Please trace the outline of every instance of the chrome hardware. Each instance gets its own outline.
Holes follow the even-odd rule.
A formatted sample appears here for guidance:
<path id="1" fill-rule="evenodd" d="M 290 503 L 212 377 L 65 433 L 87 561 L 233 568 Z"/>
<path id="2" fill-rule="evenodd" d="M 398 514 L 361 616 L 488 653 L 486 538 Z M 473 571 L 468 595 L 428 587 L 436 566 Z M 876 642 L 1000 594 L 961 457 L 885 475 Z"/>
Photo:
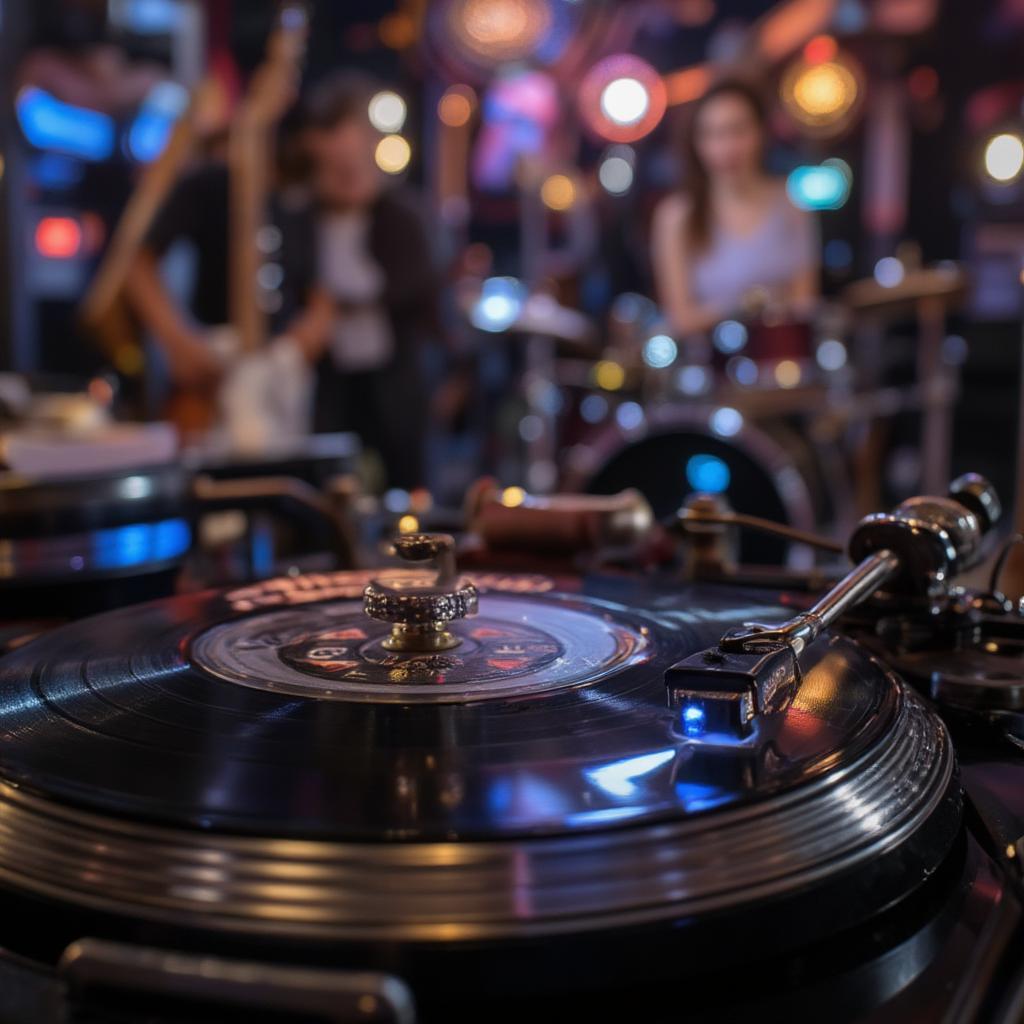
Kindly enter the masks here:
<path id="1" fill-rule="evenodd" d="M 862 520 L 851 537 L 848 553 L 858 564 L 809 609 L 776 626 L 749 622 L 723 636 L 717 647 L 701 652 L 670 668 L 664 677 L 672 705 L 700 696 L 702 715 L 711 707 L 741 735 L 751 730 L 754 718 L 785 708 L 799 681 L 799 656 L 829 625 L 882 589 L 911 597 L 923 597 L 930 601 L 951 595 L 950 581 L 955 574 L 976 564 L 981 557 L 982 540 L 1000 516 L 999 502 L 990 484 L 981 477 L 971 473 L 952 482 L 950 498 L 910 498 L 890 513 L 871 515 Z"/>
<path id="2" fill-rule="evenodd" d="M 458 579 L 455 558 L 455 541 L 450 535 L 414 533 L 399 536 L 393 543 L 392 552 L 407 563 L 433 563 L 434 575 L 420 571 L 374 579 L 364 588 L 363 609 L 372 618 L 392 624 L 392 632 L 382 643 L 386 649 L 399 652 L 425 652 L 447 650 L 460 645 L 461 639 L 447 629 L 451 621 L 475 615 L 478 604 L 477 590 L 472 584 Z"/>

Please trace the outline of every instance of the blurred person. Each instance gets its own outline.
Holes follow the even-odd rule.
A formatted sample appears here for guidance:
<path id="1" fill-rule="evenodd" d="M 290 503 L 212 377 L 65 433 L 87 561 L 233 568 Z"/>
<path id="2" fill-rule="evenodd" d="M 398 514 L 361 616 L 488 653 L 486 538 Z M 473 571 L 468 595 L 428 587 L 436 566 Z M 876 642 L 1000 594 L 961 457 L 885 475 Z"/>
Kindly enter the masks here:
<path id="1" fill-rule="evenodd" d="M 655 210 L 652 226 L 652 261 L 659 304 L 672 329 L 680 335 L 705 332 L 727 317 L 758 312 L 770 313 L 775 319 L 803 320 L 812 312 L 819 289 L 819 259 L 817 233 L 810 214 L 795 207 L 787 197 L 784 181 L 770 176 L 762 165 L 766 139 L 766 112 L 756 91 L 743 81 L 727 80 L 715 84 L 695 103 L 684 142 L 685 180 L 682 189 L 666 197 Z"/>
<path id="2" fill-rule="evenodd" d="M 432 249 L 422 220 L 399 190 L 387 184 L 375 161 L 375 147 L 380 137 L 368 119 L 368 103 L 376 88 L 373 82 L 354 73 L 340 72 L 325 78 L 313 89 L 306 104 L 306 142 L 310 166 L 308 184 L 316 222 L 317 275 L 320 288 L 330 296 L 335 312 L 318 370 L 315 420 L 318 431 L 352 430 L 381 455 L 390 485 L 410 489 L 424 484 L 423 452 L 427 419 L 427 387 L 421 367 L 420 341 L 439 334 L 438 276 Z"/>

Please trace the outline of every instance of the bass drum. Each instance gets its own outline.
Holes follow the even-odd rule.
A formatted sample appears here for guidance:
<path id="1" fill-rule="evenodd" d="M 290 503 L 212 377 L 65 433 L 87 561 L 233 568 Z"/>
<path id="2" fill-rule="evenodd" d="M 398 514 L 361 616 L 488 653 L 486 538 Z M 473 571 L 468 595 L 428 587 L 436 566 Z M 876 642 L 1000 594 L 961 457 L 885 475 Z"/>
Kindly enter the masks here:
<path id="1" fill-rule="evenodd" d="M 566 490 L 596 494 L 612 494 L 631 487 L 642 491 L 659 519 L 671 516 L 691 493 L 699 491 L 722 494 L 733 510 L 787 523 L 799 529 L 820 531 L 833 524 L 843 507 L 842 495 L 835 492 L 841 459 L 837 452 L 829 459 L 814 449 L 800 429 L 800 421 L 775 420 L 751 422 L 733 407 L 671 407 L 650 409 L 641 422 L 625 430 L 614 416 L 610 425 L 592 432 L 567 450 L 562 484 Z M 810 552 L 780 540 L 747 531 L 741 536 L 739 556 L 744 563 L 806 565 Z"/>

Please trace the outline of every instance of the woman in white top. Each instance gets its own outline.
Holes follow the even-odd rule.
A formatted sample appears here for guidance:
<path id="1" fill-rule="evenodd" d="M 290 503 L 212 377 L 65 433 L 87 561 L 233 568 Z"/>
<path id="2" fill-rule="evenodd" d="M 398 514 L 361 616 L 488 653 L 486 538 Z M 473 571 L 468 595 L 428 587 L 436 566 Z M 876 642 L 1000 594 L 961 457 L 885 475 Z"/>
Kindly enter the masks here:
<path id="1" fill-rule="evenodd" d="M 812 218 L 789 202 L 783 182 L 764 171 L 765 112 L 757 93 L 743 81 L 727 80 L 714 85 L 694 106 L 685 143 L 685 180 L 683 189 L 665 198 L 656 209 L 652 227 L 652 260 L 659 303 L 673 330 L 680 335 L 703 332 L 743 308 L 754 294 L 777 315 L 798 320 L 810 313 L 818 294 L 818 245 Z"/>

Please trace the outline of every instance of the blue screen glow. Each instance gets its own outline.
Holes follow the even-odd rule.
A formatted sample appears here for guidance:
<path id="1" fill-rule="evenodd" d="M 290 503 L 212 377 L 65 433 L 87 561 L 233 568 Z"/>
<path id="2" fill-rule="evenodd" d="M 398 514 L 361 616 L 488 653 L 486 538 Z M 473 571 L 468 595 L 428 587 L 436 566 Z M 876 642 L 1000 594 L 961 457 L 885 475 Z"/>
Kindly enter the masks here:
<path id="1" fill-rule="evenodd" d="M 121 569 L 149 562 L 161 562 L 179 557 L 187 551 L 191 543 L 191 529 L 184 519 L 175 518 L 152 523 L 131 524 L 97 531 L 93 541 L 92 560 L 96 567 L 102 569 Z"/>
<path id="2" fill-rule="evenodd" d="M 21 90 L 16 101 L 16 113 L 19 124 L 27 140 L 38 149 L 52 150 L 88 160 L 97 161 L 109 158 L 113 153 L 115 137 L 114 121 L 108 116 L 97 111 L 65 103 L 39 88 L 28 87 Z"/>

